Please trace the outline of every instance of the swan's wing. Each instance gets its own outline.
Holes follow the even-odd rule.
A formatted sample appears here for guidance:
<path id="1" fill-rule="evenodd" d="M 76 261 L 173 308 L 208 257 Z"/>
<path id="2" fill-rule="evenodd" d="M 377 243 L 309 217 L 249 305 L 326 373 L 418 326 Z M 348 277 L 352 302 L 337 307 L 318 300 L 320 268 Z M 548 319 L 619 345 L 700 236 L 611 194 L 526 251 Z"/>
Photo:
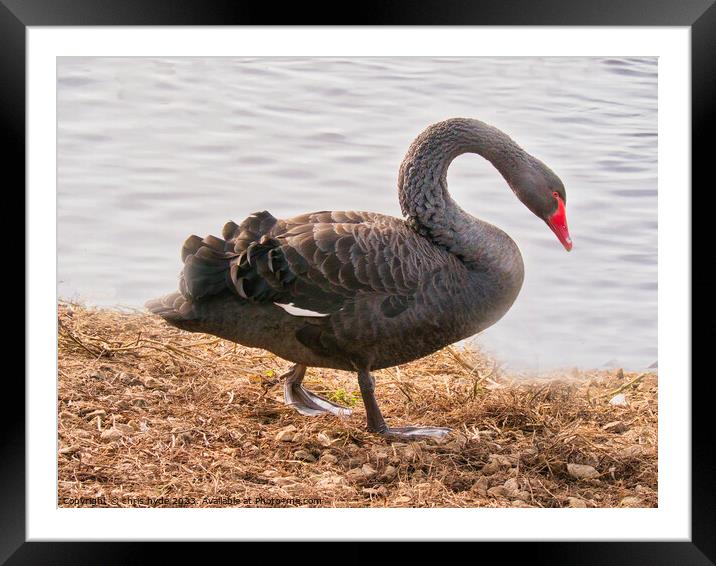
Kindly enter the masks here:
<path id="1" fill-rule="evenodd" d="M 399 219 L 374 213 L 342 212 L 320 212 L 280 221 L 265 212 L 252 215 L 240 226 L 226 225 L 224 233 L 230 253 L 228 276 L 232 287 L 241 297 L 254 302 L 273 302 L 296 316 L 329 316 L 364 293 L 381 299 L 380 308 L 385 317 L 397 316 L 411 305 L 423 276 L 445 265 L 447 255 L 411 230 Z"/>

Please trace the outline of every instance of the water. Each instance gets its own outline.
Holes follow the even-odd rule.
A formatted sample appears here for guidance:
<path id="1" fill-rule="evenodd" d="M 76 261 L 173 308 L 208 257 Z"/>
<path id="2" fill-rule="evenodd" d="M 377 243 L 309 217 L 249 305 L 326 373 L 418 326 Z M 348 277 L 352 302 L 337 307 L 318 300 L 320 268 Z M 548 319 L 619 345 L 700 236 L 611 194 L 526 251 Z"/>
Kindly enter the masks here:
<path id="1" fill-rule="evenodd" d="M 400 216 L 396 187 L 397 168 L 411 140 L 428 124 L 453 116 L 477 117 L 504 130 L 528 151 L 545 162 L 562 178 L 568 193 L 568 218 L 575 249 L 567 254 L 548 228 L 518 201 L 492 166 L 477 155 L 463 155 L 453 163 L 448 177 L 453 196 L 466 210 L 503 228 L 519 244 L 526 263 L 526 278 L 522 292 L 510 313 L 476 340 L 511 366 L 541 370 L 558 367 L 620 365 L 637 370 L 657 360 L 657 60 L 653 58 L 62 58 L 58 61 L 58 295 L 92 304 L 141 306 L 145 300 L 176 289 L 180 247 L 187 234 L 218 234 L 227 219 L 239 222 L 251 212 L 267 209 L 278 217 L 325 209 L 370 210 Z"/>

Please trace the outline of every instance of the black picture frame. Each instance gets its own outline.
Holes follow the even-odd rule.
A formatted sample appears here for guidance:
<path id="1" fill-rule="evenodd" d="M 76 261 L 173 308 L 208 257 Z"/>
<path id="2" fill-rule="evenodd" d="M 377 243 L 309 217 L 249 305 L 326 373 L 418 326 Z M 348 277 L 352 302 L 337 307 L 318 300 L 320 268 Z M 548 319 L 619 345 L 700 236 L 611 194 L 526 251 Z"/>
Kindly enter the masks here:
<path id="1" fill-rule="evenodd" d="M 19 195 L 25 184 L 26 31 L 28 26 L 153 25 L 452 25 L 685 26 L 691 28 L 692 74 L 692 186 L 703 180 L 707 187 L 715 183 L 710 173 L 716 87 L 716 7 L 713 0 L 495 0 L 488 2 L 466 0 L 364 1 L 351 5 L 312 3 L 282 3 L 279 10 L 276 5 L 235 0 L 118 0 L 0 0 L 0 131 L 7 142 L 1 155 L 6 197 Z M 690 542 L 641 542 L 497 543 L 510 559 L 525 558 L 533 564 L 716 564 L 716 468 L 710 432 L 713 428 L 709 374 L 683 376 L 685 386 L 692 382 L 692 513 Z M 102 564 L 141 561 L 157 550 L 164 561 L 186 557 L 186 547 L 151 544 L 56 542 L 26 542 L 25 425 L 24 386 L 14 372 L 5 372 L 5 402 L 0 417 L 0 562 L 10 564 Z M 707 240 L 693 238 L 692 258 L 707 257 L 699 247 Z M 16 241 L 8 242 L 13 247 L 4 251 L 18 256 Z M 694 213 L 706 215 L 708 207 L 692 207 Z M 705 340 L 705 335 L 695 332 L 692 344 Z M 708 283 L 692 279 L 696 291 Z M 25 295 L 25 312 L 33 298 Z M 286 533 L 275 533 L 279 539 Z"/>

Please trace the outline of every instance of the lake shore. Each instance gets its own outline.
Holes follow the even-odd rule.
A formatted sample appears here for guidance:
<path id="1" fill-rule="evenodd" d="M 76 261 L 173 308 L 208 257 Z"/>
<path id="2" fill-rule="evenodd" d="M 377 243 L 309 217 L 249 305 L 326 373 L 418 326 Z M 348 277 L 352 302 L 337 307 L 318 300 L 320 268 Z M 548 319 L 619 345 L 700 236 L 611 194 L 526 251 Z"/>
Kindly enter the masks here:
<path id="1" fill-rule="evenodd" d="M 450 347 L 410 364 L 375 372 L 377 398 L 390 425 L 435 425 L 454 429 L 444 441 L 392 442 L 366 432 L 364 412 L 354 374 L 311 367 L 304 384 L 314 391 L 354 408 L 351 418 L 303 417 L 283 404 L 281 376 L 292 364 L 265 351 L 247 348 L 211 336 L 182 332 L 149 315 L 61 303 L 58 308 L 58 506 L 63 507 L 263 507 L 286 506 L 336 507 L 657 507 L 657 373 L 569 370 L 538 378 L 509 375 L 494 361 L 474 351 Z"/>

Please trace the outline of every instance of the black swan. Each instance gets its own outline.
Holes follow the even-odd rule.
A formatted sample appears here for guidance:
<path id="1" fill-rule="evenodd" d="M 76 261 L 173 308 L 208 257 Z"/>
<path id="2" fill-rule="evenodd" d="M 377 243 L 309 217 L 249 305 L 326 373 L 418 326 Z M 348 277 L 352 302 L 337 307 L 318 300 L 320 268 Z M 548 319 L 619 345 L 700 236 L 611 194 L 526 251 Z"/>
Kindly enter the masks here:
<path id="1" fill-rule="evenodd" d="M 535 215 L 545 221 L 568 251 L 572 248 L 565 215 L 566 194 L 562 182 L 546 165 L 526 152 L 503 132 L 476 119 L 455 118 L 431 125 L 414 140 L 401 164 L 398 180 L 400 204 L 406 220 L 372 212 L 322 211 L 279 220 L 266 211 L 253 213 L 239 225 L 229 221 L 223 228 L 223 238 L 190 236 L 183 245 L 179 292 L 148 302 L 146 307 L 180 329 L 211 334 L 251 347 L 263 348 L 296 364 L 285 376 L 285 401 L 305 416 L 329 412 L 343 417 L 351 411 L 307 390 L 301 384 L 308 365 L 356 372 L 366 412 L 368 430 L 388 436 L 407 438 L 444 436 L 450 429 L 430 427 L 388 428 L 376 401 L 371 371 L 409 362 L 477 333 L 498 321 L 514 303 L 523 282 L 523 262 L 517 245 L 504 231 L 465 212 L 448 194 L 446 177 L 449 165 L 457 156 L 468 152 L 480 154 L 495 166 L 517 196 Z"/>

